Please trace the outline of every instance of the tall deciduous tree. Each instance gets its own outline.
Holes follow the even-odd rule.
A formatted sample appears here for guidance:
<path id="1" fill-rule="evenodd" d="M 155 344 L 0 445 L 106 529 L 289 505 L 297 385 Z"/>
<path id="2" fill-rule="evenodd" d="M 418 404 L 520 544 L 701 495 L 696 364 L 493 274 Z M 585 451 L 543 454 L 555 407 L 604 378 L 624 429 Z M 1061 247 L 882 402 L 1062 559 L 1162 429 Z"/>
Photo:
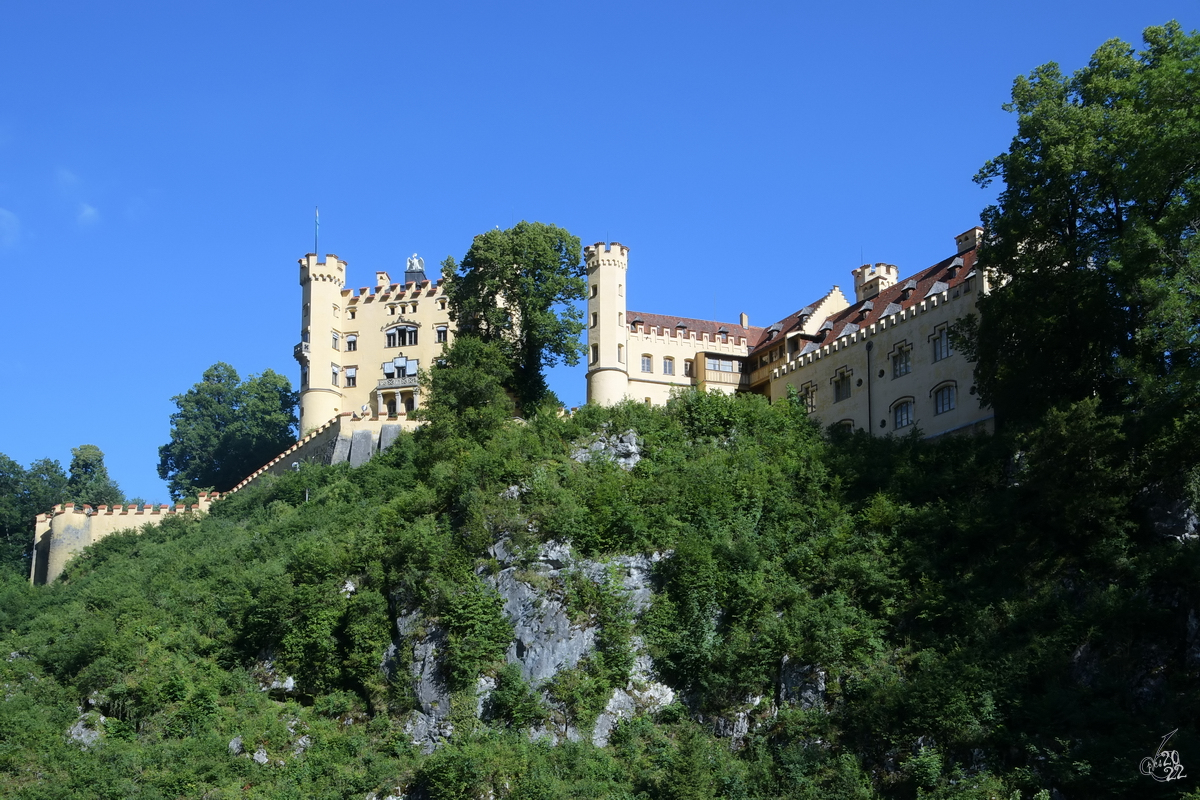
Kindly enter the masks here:
<path id="1" fill-rule="evenodd" d="M 54 506 L 68 499 L 68 479 L 59 462 L 51 459 L 38 459 L 26 469 L 9 457 L 0 453 L 0 569 L 11 567 L 27 573 L 29 563 L 23 560 L 33 543 L 34 520 L 37 515 L 48 511 Z"/>
<path id="2" fill-rule="evenodd" d="M 96 445 L 85 444 L 72 449 L 72 460 L 70 464 L 67 485 L 68 496 L 76 502 L 93 506 L 121 504 L 125 502 L 125 496 L 117 484 L 109 475 L 104 462 L 104 454 Z"/>
<path id="3" fill-rule="evenodd" d="M 1051 62 L 1016 80 L 1007 110 L 1017 114 L 1017 132 L 1008 151 L 988 162 L 975 178 L 984 187 L 997 178 L 1005 183 L 997 203 L 982 213 L 986 234 L 979 258 L 992 275 L 993 290 L 981 300 L 978 326 L 964 330 L 977 362 L 976 375 L 983 399 L 992 404 L 1001 422 L 1032 425 L 1050 408 L 1096 397 L 1105 413 L 1122 413 L 1130 422 L 1131 441 L 1181 440 L 1178 430 L 1197 430 L 1200 389 L 1200 254 L 1197 243 L 1200 215 L 1196 202 L 1200 186 L 1200 37 L 1172 23 L 1146 29 L 1141 53 L 1115 39 L 1097 49 L 1087 66 L 1067 77 Z"/>
<path id="4" fill-rule="evenodd" d="M 157 473 L 167 482 L 172 497 L 177 499 L 204 489 L 227 490 L 295 441 L 298 422 L 296 414 L 297 395 L 286 378 L 270 370 L 242 381 L 234 367 L 218 362 L 204 372 L 202 380 L 184 394 L 171 398 L 179 411 L 171 415 L 171 441 L 159 448 L 160 460 Z"/>
<path id="5" fill-rule="evenodd" d="M 583 313 L 573 304 L 587 294 L 579 238 L 551 224 L 521 222 L 507 230 L 493 230 L 477 236 L 460 265 L 449 259 L 443 264 L 452 319 L 456 320 L 458 333 L 498 345 L 512 365 L 511 390 L 524 409 L 542 402 L 549 394 L 543 370 L 558 363 L 577 364 L 582 354 Z"/>

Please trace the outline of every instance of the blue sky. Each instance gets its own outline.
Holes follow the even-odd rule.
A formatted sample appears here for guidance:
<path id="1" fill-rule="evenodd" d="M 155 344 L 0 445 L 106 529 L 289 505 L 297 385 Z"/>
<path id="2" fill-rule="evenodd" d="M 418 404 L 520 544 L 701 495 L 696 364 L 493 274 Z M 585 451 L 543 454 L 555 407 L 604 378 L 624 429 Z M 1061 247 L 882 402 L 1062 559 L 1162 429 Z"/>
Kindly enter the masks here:
<path id="1" fill-rule="evenodd" d="M 187 390 L 210 364 L 225 360 L 245 375 L 273 369 L 298 380 L 299 290 L 296 259 L 312 249 L 313 206 L 321 207 L 321 249 L 348 260 L 351 286 L 367 285 L 376 269 L 402 270 L 405 256 L 418 251 L 430 265 L 465 252 L 474 233 L 526 219 L 558 223 L 588 243 L 609 238 L 630 245 L 629 307 L 648 311 L 767 324 L 810 302 L 864 261 L 888 261 L 911 273 L 952 253 L 953 236 L 971 227 L 993 195 L 970 180 L 984 161 L 1007 148 L 1015 123 L 1002 109 L 1014 77 L 1050 60 L 1075 70 L 1109 37 L 1140 44 L 1141 29 L 1175 18 L 1188 30 L 1200 27 L 1200 8 L 1194 2 L 822 3 L 230 3 L 96 3 L 17 0 L 6 4 L 0 136 L 0 277 L 3 281 L 6 391 L 0 392 L 0 451 L 25 464 L 43 456 L 69 463 L 71 447 L 92 442 L 105 452 L 110 472 L 128 494 L 165 502 L 168 493 L 156 474 L 157 448 L 169 439 L 170 398 Z M 555 370 L 551 385 L 569 406 L 585 400 L 583 368 Z"/>

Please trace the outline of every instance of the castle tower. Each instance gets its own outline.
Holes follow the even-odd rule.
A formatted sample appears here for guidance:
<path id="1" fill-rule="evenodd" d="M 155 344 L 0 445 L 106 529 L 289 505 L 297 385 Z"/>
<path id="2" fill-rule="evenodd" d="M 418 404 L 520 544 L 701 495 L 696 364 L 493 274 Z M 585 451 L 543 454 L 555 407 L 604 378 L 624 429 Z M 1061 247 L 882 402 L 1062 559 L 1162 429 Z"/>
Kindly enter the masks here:
<path id="1" fill-rule="evenodd" d="M 345 409 L 340 385 L 339 343 L 334 337 L 339 332 L 343 307 L 342 289 L 345 283 L 346 263 L 333 254 L 328 254 L 325 261 L 319 261 L 316 254 L 310 253 L 299 260 L 302 295 L 301 339 L 294 349 L 294 354 L 300 365 L 300 422 L 301 436 L 327 422 Z"/>
<path id="2" fill-rule="evenodd" d="M 880 262 L 875 264 L 865 264 L 852 270 L 856 296 L 856 302 L 861 302 L 875 296 L 898 281 L 899 271 L 897 266 Z"/>
<path id="3" fill-rule="evenodd" d="M 588 307 L 587 398 L 589 403 L 609 405 L 619 402 L 627 396 L 629 387 L 628 364 L 629 360 L 625 295 L 629 248 L 617 242 L 609 244 L 599 242 L 584 249 L 588 285 Z"/>

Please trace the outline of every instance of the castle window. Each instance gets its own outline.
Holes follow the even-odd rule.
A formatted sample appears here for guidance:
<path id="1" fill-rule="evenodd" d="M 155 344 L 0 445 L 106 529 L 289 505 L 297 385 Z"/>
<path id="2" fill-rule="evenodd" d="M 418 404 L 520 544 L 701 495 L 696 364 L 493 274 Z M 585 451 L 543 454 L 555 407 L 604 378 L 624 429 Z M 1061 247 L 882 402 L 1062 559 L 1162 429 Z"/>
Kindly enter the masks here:
<path id="1" fill-rule="evenodd" d="M 624 363 L 624 352 L 623 345 L 617 344 L 617 357 L 618 363 Z"/>
<path id="2" fill-rule="evenodd" d="M 598 284 L 592 284 L 591 287 L 590 297 L 593 298 L 597 297 L 598 291 Z"/>
<path id="3" fill-rule="evenodd" d="M 893 378 L 897 378 L 911 373 L 911 347 L 901 343 L 891 355 L 893 371 Z"/>
<path id="4" fill-rule="evenodd" d="M 394 305 L 390 305 L 387 307 L 387 311 L 388 315 L 395 315 L 396 313 L 396 308 Z"/>
<path id="5" fill-rule="evenodd" d="M 943 325 L 935 333 L 932 338 L 933 348 L 933 361 L 936 362 L 948 357 L 953 354 L 952 353 L 949 337 L 948 327 Z"/>
<path id="6" fill-rule="evenodd" d="M 348 319 L 352 320 L 356 318 L 356 309 L 350 308 L 348 311 Z"/>
<path id="7" fill-rule="evenodd" d="M 673 357 L 664 357 L 663 362 L 663 374 L 672 376 L 675 374 L 674 361 Z"/>
<path id="8" fill-rule="evenodd" d="M 810 382 L 802 385 L 799 396 L 807 412 L 812 414 L 816 409 L 816 394 L 817 388 L 814 383 Z"/>
<path id="9" fill-rule="evenodd" d="M 652 356 L 644 353 L 641 357 L 641 372 L 649 373 L 653 371 Z"/>
<path id="10" fill-rule="evenodd" d="M 599 344 L 591 344 L 591 363 L 595 364 L 599 359 Z"/>
<path id="11" fill-rule="evenodd" d="M 340 318 L 340 308 L 337 304 L 333 304 L 332 308 L 333 318 Z"/>
<path id="12" fill-rule="evenodd" d="M 734 372 L 734 362 L 729 359 L 710 358 L 706 358 L 706 367 L 709 371 L 730 372 Z"/>
<path id="13" fill-rule="evenodd" d="M 840 402 L 848 399 L 852 396 L 851 378 L 849 372 L 840 372 L 831 380 L 834 391 L 834 402 Z"/>
<path id="14" fill-rule="evenodd" d="M 355 367 L 347 367 L 345 370 L 345 386 L 348 388 L 356 388 L 356 373 L 357 371 Z"/>
<path id="15" fill-rule="evenodd" d="M 694 373 L 693 361 L 689 359 L 684 361 L 684 377 L 692 377 Z"/>
<path id="16" fill-rule="evenodd" d="M 953 410 L 956 406 L 956 386 L 953 382 L 936 389 L 933 394 L 935 403 L 935 414 L 942 414 Z"/>
<path id="17" fill-rule="evenodd" d="M 591 327 L 595 328 L 598 324 L 598 312 L 592 312 L 591 317 Z"/>
<path id="18" fill-rule="evenodd" d="M 310 333 L 308 330 L 304 330 L 301 335 L 301 339 L 302 343 L 310 343 Z"/>
<path id="19" fill-rule="evenodd" d="M 306 320 L 309 316 L 310 311 L 310 307 L 308 303 L 305 303 L 302 308 L 302 318 Z"/>
<path id="20" fill-rule="evenodd" d="M 339 350 L 340 338 L 339 334 L 336 332 L 332 332 L 332 346 L 334 350 Z"/>
<path id="21" fill-rule="evenodd" d="M 624 297 L 623 285 L 624 284 L 618 284 L 618 296 Z"/>
<path id="22" fill-rule="evenodd" d="M 345 350 L 348 352 L 352 352 L 357 350 L 357 335 L 352 334 L 345 336 Z"/>
<path id="23" fill-rule="evenodd" d="M 439 310 L 446 310 L 447 306 L 447 302 L 444 298 L 438 301 L 438 306 Z"/>
<path id="24" fill-rule="evenodd" d="M 385 337 L 385 347 L 396 347 L 417 346 L 417 329 L 414 327 L 397 327 L 387 331 Z"/>
<path id="25" fill-rule="evenodd" d="M 436 343 L 446 343 L 448 340 L 448 327 L 443 325 L 436 328 Z"/>
<path id="26" fill-rule="evenodd" d="M 895 403 L 892 410 L 895 429 L 901 429 L 913 424 L 913 409 L 914 405 L 912 399 L 906 398 Z"/>
<path id="27" fill-rule="evenodd" d="M 624 324 L 624 313 L 622 312 L 618 312 L 618 325 L 623 326 Z"/>
<path id="28" fill-rule="evenodd" d="M 307 387 L 309 382 L 308 367 L 304 366 L 306 367 L 301 367 L 300 380 L 301 387 Z"/>
<path id="29" fill-rule="evenodd" d="M 331 372 L 332 376 L 331 378 L 332 386 L 336 387 L 339 386 L 339 376 L 340 368 L 336 365 L 331 365 Z"/>

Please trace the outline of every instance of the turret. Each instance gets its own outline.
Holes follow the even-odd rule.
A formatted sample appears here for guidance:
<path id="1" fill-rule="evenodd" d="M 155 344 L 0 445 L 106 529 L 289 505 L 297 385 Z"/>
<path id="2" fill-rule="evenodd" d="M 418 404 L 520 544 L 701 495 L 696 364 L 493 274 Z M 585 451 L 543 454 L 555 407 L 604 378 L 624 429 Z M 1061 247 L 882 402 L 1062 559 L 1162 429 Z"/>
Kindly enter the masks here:
<path id="1" fill-rule="evenodd" d="M 626 299 L 625 295 L 629 248 L 617 242 L 607 244 L 599 242 L 584 249 L 588 289 L 588 304 L 587 329 L 588 333 L 587 372 L 588 402 L 606 405 L 618 403 L 626 397 L 629 385 L 628 368 L 629 357 L 627 340 Z"/>
<path id="2" fill-rule="evenodd" d="M 339 414 L 344 406 L 340 389 L 340 357 L 341 321 L 343 312 L 341 292 L 345 284 L 346 262 L 329 253 L 324 261 L 319 261 L 316 254 L 310 253 L 299 260 L 302 292 L 301 339 L 294 349 L 294 354 L 300 365 L 300 435 L 323 424 Z"/>
<path id="3" fill-rule="evenodd" d="M 898 266 L 883 263 L 866 264 L 852 270 L 856 296 L 856 302 L 861 302 L 877 295 L 883 290 L 895 284 L 898 279 Z"/>

